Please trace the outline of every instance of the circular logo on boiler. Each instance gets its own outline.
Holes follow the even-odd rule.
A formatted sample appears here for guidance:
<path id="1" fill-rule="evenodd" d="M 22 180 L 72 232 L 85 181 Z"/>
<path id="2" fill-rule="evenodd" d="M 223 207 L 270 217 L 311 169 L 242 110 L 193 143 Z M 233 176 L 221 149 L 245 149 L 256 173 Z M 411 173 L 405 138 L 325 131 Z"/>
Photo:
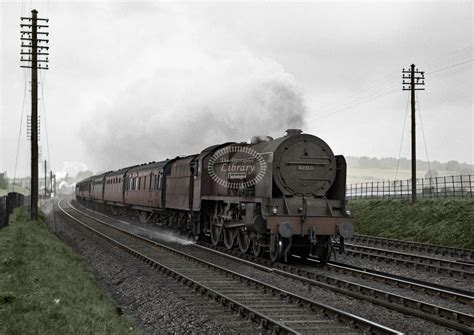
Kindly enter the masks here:
<path id="1" fill-rule="evenodd" d="M 208 171 L 212 180 L 221 186 L 232 189 L 239 189 L 253 186 L 261 181 L 266 172 L 267 167 L 265 162 L 261 155 L 252 148 L 239 146 L 229 146 L 216 151 L 208 161 Z"/>

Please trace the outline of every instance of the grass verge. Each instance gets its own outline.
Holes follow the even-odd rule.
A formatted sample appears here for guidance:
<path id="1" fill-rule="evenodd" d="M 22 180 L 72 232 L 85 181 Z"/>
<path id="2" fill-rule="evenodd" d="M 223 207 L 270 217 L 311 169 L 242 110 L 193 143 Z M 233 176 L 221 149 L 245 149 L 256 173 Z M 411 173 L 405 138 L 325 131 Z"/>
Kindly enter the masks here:
<path id="1" fill-rule="evenodd" d="M 456 247 L 474 249 L 474 199 L 451 199 L 439 200 L 421 199 L 413 206 L 409 201 L 391 200 L 378 200 L 352 201 L 348 204 L 355 216 L 356 232 L 362 234 L 422 242 Z"/>
<path id="2" fill-rule="evenodd" d="M 129 334 L 134 333 L 129 322 L 116 314 L 115 309 L 108 297 L 97 284 L 94 278 L 88 271 L 83 261 L 66 245 L 48 231 L 43 219 L 36 222 L 28 220 L 25 208 L 18 208 L 12 216 L 10 226 L 0 230 L 0 334 Z"/>

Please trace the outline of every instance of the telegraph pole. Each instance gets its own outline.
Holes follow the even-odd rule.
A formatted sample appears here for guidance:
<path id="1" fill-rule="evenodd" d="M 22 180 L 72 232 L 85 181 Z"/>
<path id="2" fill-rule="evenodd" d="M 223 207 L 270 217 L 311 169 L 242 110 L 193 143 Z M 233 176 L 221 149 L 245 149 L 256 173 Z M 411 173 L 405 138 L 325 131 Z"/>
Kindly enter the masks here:
<path id="1" fill-rule="evenodd" d="M 50 171 L 50 198 L 52 198 L 53 188 L 53 174 L 51 170 Z"/>
<path id="2" fill-rule="evenodd" d="M 42 31 L 43 28 L 48 28 L 48 25 L 38 24 L 38 21 L 48 23 L 49 19 L 37 18 L 37 10 L 32 10 L 32 17 L 21 17 L 21 61 L 26 63 L 26 65 L 21 65 L 22 68 L 31 68 L 31 159 L 31 209 L 30 214 L 32 220 L 36 220 L 38 216 L 38 96 L 37 69 L 48 69 L 48 57 L 42 57 L 50 55 L 48 54 L 49 47 L 44 45 L 50 41 L 44 38 L 38 38 L 38 35 L 47 37 L 50 33 Z M 25 54 L 27 58 L 22 58 Z"/>
<path id="3" fill-rule="evenodd" d="M 44 200 L 46 200 L 47 196 L 47 160 L 44 160 Z"/>
<path id="4" fill-rule="evenodd" d="M 418 70 L 413 63 L 410 67 L 410 70 L 402 69 L 403 90 L 409 90 L 411 93 L 411 146 L 412 174 L 412 203 L 414 204 L 416 201 L 416 128 L 415 115 L 416 111 L 415 104 L 415 90 L 424 90 L 424 87 L 417 88 L 417 86 L 425 86 L 424 79 L 424 71 L 418 71 Z M 411 80 L 408 82 L 404 80 Z"/>

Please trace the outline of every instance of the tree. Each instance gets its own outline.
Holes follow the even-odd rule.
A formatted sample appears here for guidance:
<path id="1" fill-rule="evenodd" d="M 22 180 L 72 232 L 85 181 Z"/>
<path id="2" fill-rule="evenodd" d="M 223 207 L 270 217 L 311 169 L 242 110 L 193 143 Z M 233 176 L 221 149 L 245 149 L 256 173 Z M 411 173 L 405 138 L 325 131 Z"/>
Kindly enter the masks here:
<path id="1" fill-rule="evenodd" d="M 451 171 L 459 172 L 460 170 L 460 166 L 459 162 L 452 160 L 447 163 L 446 164 L 446 170 Z"/>
<path id="2" fill-rule="evenodd" d="M 359 158 L 359 165 L 361 169 L 367 169 L 371 167 L 370 164 L 370 158 L 366 156 L 363 156 Z"/>
<path id="3" fill-rule="evenodd" d="M 460 174 L 463 175 L 471 175 L 473 174 L 473 170 L 469 168 L 463 168 L 460 170 Z"/>

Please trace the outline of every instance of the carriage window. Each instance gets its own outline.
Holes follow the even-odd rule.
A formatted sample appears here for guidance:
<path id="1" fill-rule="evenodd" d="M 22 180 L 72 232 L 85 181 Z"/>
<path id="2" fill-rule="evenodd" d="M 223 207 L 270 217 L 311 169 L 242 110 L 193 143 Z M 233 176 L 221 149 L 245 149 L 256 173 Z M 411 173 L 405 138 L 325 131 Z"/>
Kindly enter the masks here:
<path id="1" fill-rule="evenodd" d="M 162 189 L 162 174 L 159 175 L 158 184 L 158 189 Z"/>

